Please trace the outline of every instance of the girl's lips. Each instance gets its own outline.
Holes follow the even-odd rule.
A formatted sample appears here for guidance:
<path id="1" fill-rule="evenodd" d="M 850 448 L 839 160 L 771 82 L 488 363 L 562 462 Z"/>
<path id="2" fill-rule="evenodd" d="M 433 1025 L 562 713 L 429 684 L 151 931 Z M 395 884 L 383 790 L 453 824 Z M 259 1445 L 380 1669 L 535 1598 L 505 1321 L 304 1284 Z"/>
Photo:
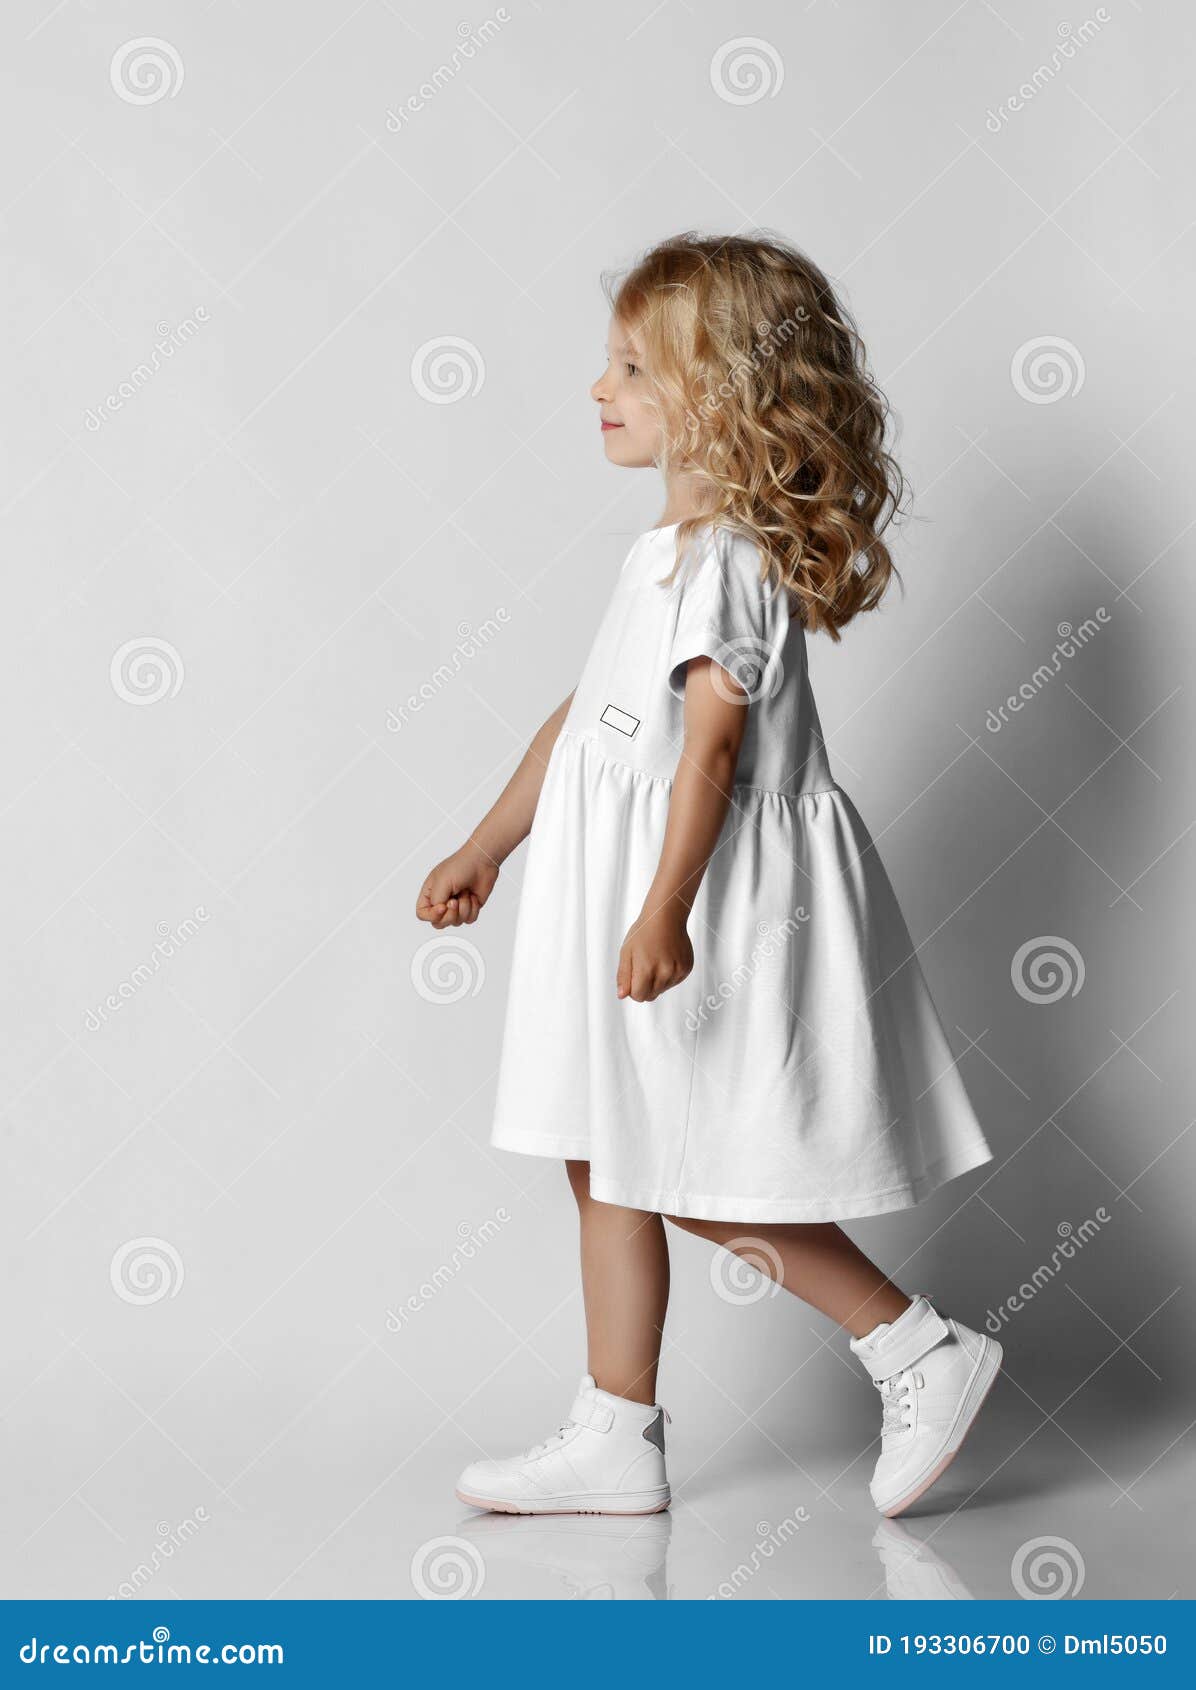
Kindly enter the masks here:
<path id="1" fill-rule="evenodd" d="M 625 425 L 617 423 L 609 422 L 603 419 L 600 425 L 603 432 L 619 428 Z"/>

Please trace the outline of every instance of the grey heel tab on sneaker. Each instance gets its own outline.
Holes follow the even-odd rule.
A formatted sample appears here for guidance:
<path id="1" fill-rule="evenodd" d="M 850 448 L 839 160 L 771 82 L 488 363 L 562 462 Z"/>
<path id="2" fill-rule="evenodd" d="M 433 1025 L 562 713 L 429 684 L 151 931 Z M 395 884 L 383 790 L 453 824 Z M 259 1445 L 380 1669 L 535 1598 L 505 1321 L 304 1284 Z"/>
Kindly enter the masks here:
<path id="1" fill-rule="evenodd" d="M 642 1434 L 643 1438 L 657 1447 L 663 1455 L 665 1448 L 665 1435 L 664 1431 L 665 1413 L 663 1408 L 658 1410 L 652 1421 L 644 1427 Z"/>

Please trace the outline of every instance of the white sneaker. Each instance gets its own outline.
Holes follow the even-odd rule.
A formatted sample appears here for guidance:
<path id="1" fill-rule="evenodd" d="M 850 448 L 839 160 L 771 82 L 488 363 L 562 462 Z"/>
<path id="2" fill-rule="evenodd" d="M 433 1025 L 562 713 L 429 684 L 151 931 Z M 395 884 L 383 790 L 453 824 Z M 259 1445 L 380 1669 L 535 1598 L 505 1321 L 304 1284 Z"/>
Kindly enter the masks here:
<path id="1" fill-rule="evenodd" d="M 608 1514 L 650 1514 L 666 1508 L 670 1501 L 664 1449 L 665 1410 L 612 1395 L 597 1388 L 589 1374 L 582 1379 L 567 1419 L 555 1434 L 516 1457 L 472 1462 L 461 1475 L 456 1492 L 459 1500 L 478 1508 L 517 1514 L 589 1513 Z"/>
<path id="2" fill-rule="evenodd" d="M 883 1408 L 882 1448 L 870 1486 L 873 1499 L 881 1513 L 892 1518 L 914 1502 L 940 1477 L 960 1447 L 1000 1369 L 1003 1350 L 994 1340 L 938 1315 L 925 1296 L 918 1295 L 898 1321 L 879 1325 L 865 1337 L 851 1340 L 850 1347 L 868 1371 L 881 1392 Z"/>

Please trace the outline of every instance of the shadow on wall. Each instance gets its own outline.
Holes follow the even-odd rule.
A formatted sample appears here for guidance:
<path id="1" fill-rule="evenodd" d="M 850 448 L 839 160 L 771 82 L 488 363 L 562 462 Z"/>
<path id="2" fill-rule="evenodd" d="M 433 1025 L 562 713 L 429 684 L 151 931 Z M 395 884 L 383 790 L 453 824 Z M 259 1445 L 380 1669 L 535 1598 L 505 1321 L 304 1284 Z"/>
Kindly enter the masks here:
<path id="1" fill-rule="evenodd" d="M 1161 1343 L 1183 1248 L 1159 1195 L 1180 1177 L 1191 1151 L 1167 1042 L 1176 1040 L 1176 947 L 1164 870 L 1149 872 L 1187 825 L 1153 752 L 1175 682 L 1156 670 L 1145 616 L 1108 576 L 1128 583 L 1150 565 L 1126 513 L 1093 495 L 1069 509 L 1070 543 L 1058 537 L 1028 560 L 1042 584 L 1020 583 L 1020 636 L 997 640 L 961 707 L 975 747 L 918 808 L 917 825 L 968 866 L 962 892 L 948 897 L 929 853 L 919 866 L 923 887 L 905 887 L 911 905 L 947 916 L 959 899 L 969 900 L 927 941 L 914 933 L 942 1018 L 995 1157 L 910 1213 L 852 1224 L 851 1233 L 908 1290 L 926 1290 L 968 1322 L 1002 1339 L 1012 1371 L 1046 1410 L 1074 1395 L 1087 1409 L 1133 1401 L 1135 1416 L 1160 1412 L 1186 1394 L 1192 1367 L 1176 1368 Z M 977 1027 L 962 1027 L 950 981 L 965 981 Z"/>

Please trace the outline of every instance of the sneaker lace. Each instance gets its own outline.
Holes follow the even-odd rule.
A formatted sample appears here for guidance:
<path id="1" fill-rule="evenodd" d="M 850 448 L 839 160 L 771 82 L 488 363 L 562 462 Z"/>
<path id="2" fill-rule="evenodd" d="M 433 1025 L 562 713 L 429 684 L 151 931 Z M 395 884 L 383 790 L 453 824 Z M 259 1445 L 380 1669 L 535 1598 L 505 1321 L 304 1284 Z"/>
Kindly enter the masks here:
<path id="1" fill-rule="evenodd" d="M 910 1383 L 907 1374 L 899 1373 L 888 1379 L 873 1381 L 881 1395 L 882 1407 L 882 1436 L 909 1429 L 904 1416 L 908 1405 Z"/>
<path id="2" fill-rule="evenodd" d="M 575 1422 L 567 1420 L 552 1434 L 547 1438 L 535 1444 L 525 1451 L 522 1459 L 533 1459 L 560 1445 Z"/>

